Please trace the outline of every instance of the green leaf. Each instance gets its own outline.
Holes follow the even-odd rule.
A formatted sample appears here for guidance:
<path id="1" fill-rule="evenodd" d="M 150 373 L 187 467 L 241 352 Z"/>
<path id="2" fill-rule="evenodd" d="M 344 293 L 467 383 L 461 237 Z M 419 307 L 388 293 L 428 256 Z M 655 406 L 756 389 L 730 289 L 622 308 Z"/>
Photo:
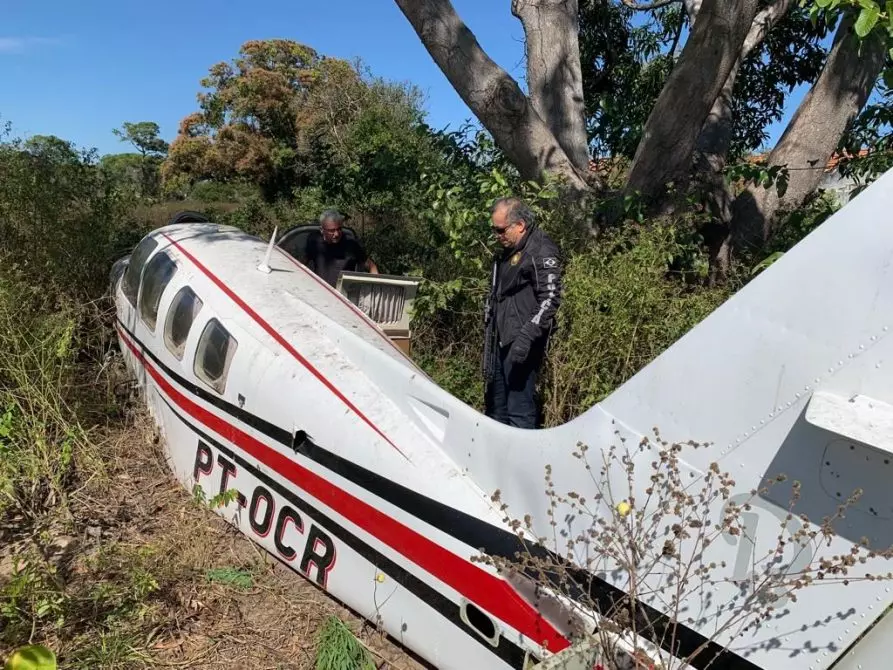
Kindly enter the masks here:
<path id="1" fill-rule="evenodd" d="M 855 24 L 855 30 L 860 39 L 868 35 L 877 23 L 880 13 L 880 9 L 875 3 L 870 0 L 862 0 L 865 2 L 870 2 L 870 6 L 864 6 Z"/>
<path id="2" fill-rule="evenodd" d="M 57 664 L 55 654 L 49 649 L 42 645 L 28 645 L 18 649 L 10 656 L 5 665 L 5 670 L 56 670 Z"/>
<path id="3" fill-rule="evenodd" d="M 828 7 L 831 3 L 831 0 L 816 0 L 816 5 L 819 7 L 824 8 Z"/>

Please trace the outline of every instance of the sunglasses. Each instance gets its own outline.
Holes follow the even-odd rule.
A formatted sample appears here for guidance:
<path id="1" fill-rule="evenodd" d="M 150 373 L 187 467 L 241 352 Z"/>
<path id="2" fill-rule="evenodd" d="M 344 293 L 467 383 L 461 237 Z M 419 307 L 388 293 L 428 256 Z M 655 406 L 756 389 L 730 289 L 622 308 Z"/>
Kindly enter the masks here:
<path id="1" fill-rule="evenodd" d="M 513 226 L 514 224 L 507 225 L 509 226 L 501 227 L 491 226 L 491 231 L 496 235 L 500 235 L 504 234 L 507 230 Z"/>

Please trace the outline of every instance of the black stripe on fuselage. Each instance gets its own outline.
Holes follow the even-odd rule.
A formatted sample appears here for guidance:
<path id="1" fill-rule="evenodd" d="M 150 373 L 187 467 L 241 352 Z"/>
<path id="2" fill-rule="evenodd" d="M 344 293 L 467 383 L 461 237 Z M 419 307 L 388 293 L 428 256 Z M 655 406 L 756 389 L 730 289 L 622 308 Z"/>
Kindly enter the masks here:
<path id="1" fill-rule="evenodd" d="M 329 533 L 351 548 L 377 569 L 393 579 L 420 600 L 513 668 L 522 669 L 526 651 L 501 634 L 497 648 L 491 645 L 469 628 L 461 619 L 459 606 L 441 593 L 351 533 L 344 527 L 297 495 L 290 489 L 264 473 L 243 456 L 206 433 L 181 414 L 167 399 L 159 395 L 174 415 L 201 439 L 221 452 L 235 463 L 282 497 Z M 280 561 L 305 579 L 305 575 L 288 562 Z"/>
<path id="2" fill-rule="evenodd" d="M 215 396 L 207 400 L 217 408 L 244 422 L 269 438 L 291 449 L 422 521 L 485 554 L 510 559 L 528 556 L 543 559 L 560 568 L 563 574 L 525 571 L 534 581 L 546 576 L 559 591 L 574 598 L 587 597 L 603 614 L 627 607 L 625 591 L 580 568 L 538 544 L 527 542 L 511 532 L 420 494 L 321 447 L 305 434 L 295 438 L 290 433 Z M 724 670 L 761 670 L 758 666 L 680 623 L 674 625 L 669 617 L 649 605 L 639 602 L 636 615 L 637 633 L 663 649 L 682 658 L 701 650 L 688 664 L 697 670 L 720 667 Z M 209 393 L 184 379 L 155 356 L 121 323 L 123 327 L 153 360 L 173 379 L 190 391 L 195 388 L 202 392 L 199 396 L 205 400 Z"/>

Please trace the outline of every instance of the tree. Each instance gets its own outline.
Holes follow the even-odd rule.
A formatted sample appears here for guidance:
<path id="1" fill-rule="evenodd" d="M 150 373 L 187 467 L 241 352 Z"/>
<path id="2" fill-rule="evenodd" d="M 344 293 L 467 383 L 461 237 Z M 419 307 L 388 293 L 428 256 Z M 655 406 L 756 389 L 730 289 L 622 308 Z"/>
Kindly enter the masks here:
<path id="1" fill-rule="evenodd" d="M 811 21 L 806 10 L 795 7 L 792 0 L 773 0 L 758 13 L 745 40 L 742 52 L 713 106 L 698 140 L 694 159 L 697 176 L 705 188 L 704 198 L 713 216 L 713 224 L 707 236 L 713 268 L 712 279 L 727 273 L 731 259 L 731 232 L 734 196 L 724 173 L 732 152 L 734 158 L 740 158 L 759 147 L 766 138 L 765 127 L 780 118 L 787 92 L 803 82 L 813 81 L 820 71 L 826 54 L 819 43 L 829 29 L 825 21 Z"/>
<path id="2" fill-rule="evenodd" d="M 151 157 L 159 157 L 167 154 L 169 147 L 168 143 L 159 137 L 160 129 L 157 123 L 148 121 L 134 123 L 124 122 L 121 129 L 114 129 L 113 133 L 123 141 L 129 141 L 144 158 Z"/>
<path id="3" fill-rule="evenodd" d="M 249 41 L 243 44 L 236 59 L 232 63 L 222 62 L 213 65 L 201 84 L 206 90 L 198 94 L 200 111 L 186 117 L 181 123 L 163 171 L 166 182 L 189 183 L 208 178 L 224 182 L 236 179 L 247 179 L 259 184 L 268 198 L 273 199 L 300 181 L 300 162 L 298 158 L 296 121 L 302 99 L 321 76 L 320 68 L 323 58 L 312 48 L 289 40 L 276 39 Z"/>
<path id="4" fill-rule="evenodd" d="M 309 46 L 287 40 L 246 41 L 233 63 L 217 63 L 201 83 L 206 90 L 198 95 L 200 110 L 184 117 L 163 169 L 166 186 L 176 191 L 204 179 L 222 183 L 249 182 L 259 186 L 268 201 L 293 197 L 296 190 L 317 186 L 337 202 L 342 200 L 365 213 L 372 213 L 403 197 L 406 184 L 417 182 L 426 161 L 434 154 L 434 138 L 424 122 L 420 92 L 411 86 L 388 82 L 372 76 L 361 64 L 321 55 Z"/>
<path id="5" fill-rule="evenodd" d="M 21 150 L 36 160 L 55 165 L 64 166 L 77 166 L 81 164 L 81 155 L 73 144 L 54 135 L 35 135 L 21 143 Z"/>
<path id="6" fill-rule="evenodd" d="M 123 141 L 130 142 L 137 150 L 139 158 L 138 162 L 140 174 L 140 193 L 144 196 L 154 196 L 159 192 L 160 182 L 160 166 L 169 149 L 169 144 L 160 137 L 160 129 L 157 123 L 149 121 L 134 122 L 124 122 L 121 128 L 111 131 Z M 104 168 L 108 170 L 122 178 L 126 179 L 125 162 L 134 163 L 120 159 L 115 161 L 104 161 Z"/>
<path id="7" fill-rule="evenodd" d="M 307 162 L 307 179 L 331 197 L 342 202 L 356 215 L 376 216 L 385 211 L 399 210 L 419 181 L 419 175 L 437 168 L 434 163 L 439 160 L 433 134 L 425 123 L 421 105 L 421 94 L 415 87 L 396 85 L 376 77 L 360 66 L 334 60 L 321 64 L 325 74 L 309 93 L 297 119 L 298 145 Z"/>
<path id="8" fill-rule="evenodd" d="M 580 43 L 587 121 L 593 153 L 597 156 L 611 155 L 632 158 L 641 139 L 643 127 L 676 62 L 678 46 L 688 18 L 681 2 L 650 10 L 638 10 L 613 0 L 583 0 L 580 11 Z M 810 22 L 807 11 L 788 1 L 764 3 L 745 40 L 742 53 L 709 114 L 697 142 L 698 154 L 709 154 L 708 166 L 717 159 L 737 158 L 760 147 L 767 140 L 766 127 L 781 117 L 788 92 L 801 83 L 814 81 L 822 67 L 826 51 L 820 43 L 829 29 L 825 21 Z"/>
<path id="9" fill-rule="evenodd" d="M 110 180 L 127 191 L 138 194 L 145 194 L 145 159 L 140 153 L 129 153 L 109 154 L 102 157 L 99 162 L 100 171 Z"/>
<path id="10" fill-rule="evenodd" d="M 524 95 L 517 83 L 489 59 L 465 24 L 459 19 L 449 0 L 396 1 L 432 57 L 499 146 L 526 177 L 539 178 L 544 172 L 566 177 L 574 187 L 583 188 L 574 173 L 574 159 L 579 142 L 577 129 L 586 106 L 578 104 L 585 84 L 576 85 L 573 67 L 559 67 L 580 56 L 575 15 L 582 11 L 586 16 L 596 15 L 606 19 L 603 34 L 611 34 L 623 17 L 612 5 L 596 0 L 586 0 L 578 7 L 577 2 L 557 1 L 513 4 L 513 13 L 520 18 L 525 29 L 528 57 L 539 59 L 532 67 L 528 61 L 529 97 Z M 654 179 L 674 178 L 679 170 L 686 170 L 697 138 L 711 108 L 736 62 L 757 14 L 758 0 L 737 0 L 731 3 L 714 0 L 686 0 L 684 7 L 693 26 L 685 47 L 646 123 L 630 177 L 630 187 L 650 189 Z M 678 3 L 682 0 L 659 0 L 640 4 L 630 0 L 622 0 L 629 9 L 650 11 Z M 570 130 L 560 139 L 553 128 L 559 118 Z M 691 20 L 698 12 L 703 16 L 698 23 Z M 549 76 L 549 86 L 543 83 L 544 71 Z M 550 20 L 533 19 L 546 14 Z M 615 63 L 605 62 L 606 70 Z"/>
<path id="11" fill-rule="evenodd" d="M 776 206 L 747 210 L 741 202 L 733 222 L 733 195 L 723 178 L 729 157 L 753 149 L 765 137 L 765 126 L 779 117 L 787 92 L 803 81 L 813 82 L 813 93 L 804 101 L 783 141 L 790 147 L 810 145 L 810 119 L 835 118 L 822 127 L 822 148 L 809 150 L 826 158 L 864 105 L 876 78 L 878 49 L 856 40 L 834 48 L 825 60 L 821 42 L 828 29 L 837 25 L 840 12 L 850 15 L 860 38 L 879 26 L 891 32 L 888 16 L 874 0 L 813 0 L 813 7 L 797 7 L 789 0 L 515 0 L 511 10 L 525 28 L 529 95 L 488 57 L 447 0 L 395 0 L 429 53 L 502 150 L 525 177 L 537 179 L 546 174 L 567 178 L 574 189 L 587 188 L 578 169 L 581 115 L 596 146 L 607 146 L 633 159 L 622 191 L 640 191 L 652 205 L 660 205 L 668 182 L 688 189 L 691 174 L 700 175 L 700 187 L 715 222 L 711 243 L 714 266 L 727 266 L 730 239 L 748 216 L 774 219 Z M 799 177 L 790 181 L 788 202 L 799 203 L 819 182 Z M 650 12 L 658 27 L 631 26 L 631 12 Z M 861 66 L 847 54 L 865 45 Z M 582 55 L 582 84 L 578 84 L 574 60 Z M 676 51 L 687 20 L 689 34 L 677 58 Z M 753 200 L 753 187 L 744 197 Z"/>

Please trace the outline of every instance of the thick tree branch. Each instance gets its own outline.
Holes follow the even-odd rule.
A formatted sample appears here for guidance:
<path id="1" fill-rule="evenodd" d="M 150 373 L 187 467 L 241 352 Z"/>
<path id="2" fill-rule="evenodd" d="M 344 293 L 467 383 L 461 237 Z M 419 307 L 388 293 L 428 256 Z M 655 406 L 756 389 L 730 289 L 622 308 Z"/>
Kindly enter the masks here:
<path id="1" fill-rule="evenodd" d="M 788 11 L 793 4 L 793 0 L 777 0 L 773 4 L 760 11 L 755 18 L 742 47 L 741 53 L 730 73 L 708 116 L 698 142 L 698 152 L 706 156 L 706 161 L 701 161 L 700 168 L 716 170 L 721 169 L 731 142 L 732 132 L 731 104 L 733 92 L 738 73 L 744 61 L 755 48 L 760 45 L 767 35 Z"/>
<path id="2" fill-rule="evenodd" d="M 760 45 L 768 34 L 788 12 L 793 4 L 793 0 L 775 0 L 775 2 L 762 10 L 756 16 L 750 30 L 745 40 L 740 59 L 742 62 L 750 53 L 756 46 Z"/>
<path id="3" fill-rule="evenodd" d="M 538 180 L 545 173 L 565 177 L 571 187 L 581 191 L 589 189 L 586 181 L 515 81 L 485 53 L 473 34 L 456 13 L 449 0 L 395 0 L 433 59 L 458 93 L 525 178 Z"/>
<path id="4" fill-rule="evenodd" d="M 731 144 L 733 125 L 731 106 L 737 75 L 743 63 L 752 51 L 761 44 L 769 33 L 787 13 L 793 4 L 793 0 L 777 0 L 757 14 L 745 39 L 740 55 L 736 61 L 712 107 L 699 137 L 697 145 L 696 167 L 700 171 L 718 172 L 723 169 L 727 153 Z"/>
<path id="5" fill-rule="evenodd" d="M 588 170 L 589 154 L 586 127 L 579 44 L 578 0 L 512 0 L 512 14 L 521 21 L 525 32 L 527 64 L 527 82 L 530 101 L 577 169 L 584 172 Z"/>
<path id="6" fill-rule="evenodd" d="M 706 200 L 715 221 L 708 236 L 712 269 L 711 277 L 721 277 L 727 273 L 731 259 L 731 223 L 733 215 L 734 197 L 723 173 L 733 134 L 732 100 L 738 73 L 742 65 L 751 52 L 762 43 L 769 33 L 787 13 L 793 4 L 793 0 L 776 0 L 757 14 L 742 47 L 741 53 L 727 79 L 710 112 L 698 139 L 695 155 L 695 168 L 706 188 Z"/>
<path id="7" fill-rule="evenodd" d="M 646 123 L 630 172 L 627 184 L 628 189 L 640 191 L 647 196 L 656 194 L 668 182 L 687 172 L 697 140 L 708 114 L 739 57 L 746 38 L 757 12 L 758 0 L 703 0 L 694 25 L 677 64 L 671 73 Z M 692 6 L 700 0 L 692 0 Z"/>
<path id="8" fill-rule="evenodd" d="M 801 103 L 768 159 L 769 166 L 786 166 L 790 169 L 788 185 L 782 197 L 775 188 L 766 188 L 750 185 L 736 200 L 734 209 L 733 232 L 737 246 L 758 246 L 767 240 L 773 231 L 779 210 L 799 207 L 821 182 L 825 167 L 844 133 L 864 106 L 883 67 L 886 51 L 884 40 L 874 33 L 861 42 L 853 30 L 854 19 L 850 14 L 842 20 L 822 72 Z"/>

